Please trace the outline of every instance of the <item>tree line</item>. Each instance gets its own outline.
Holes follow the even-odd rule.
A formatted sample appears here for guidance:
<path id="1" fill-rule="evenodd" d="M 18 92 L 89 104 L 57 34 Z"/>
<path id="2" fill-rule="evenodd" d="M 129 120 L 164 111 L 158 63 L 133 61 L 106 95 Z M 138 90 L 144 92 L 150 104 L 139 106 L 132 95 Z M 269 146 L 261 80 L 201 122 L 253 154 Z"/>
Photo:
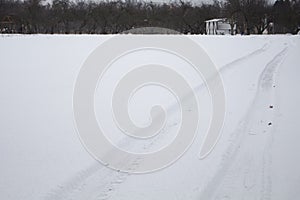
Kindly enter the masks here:
<path id="1" fill-rule="evenodd" d="M 273 26 L 273 33 L 295 33 L 299 31 L 300 21 L 300 0 L 278 0 L 273 4 L 265 0 L 226 0 L 221 2 L 216 0 L 211 4 L 207 4 L 203 3 L 198 5 L 188 2 L 180 0 L 172 1 L 168 3 L 159 3 L 125 0 L 97 1 L 99 2 L 78 0 L 76 2 L 68 0 L 54 0 L 50 3 L 40 0 L 0 0 L 0 32 L 5 33 L 23 33 L 28 34 L 41 33 L 52 34 L 56 33 L 73 34 L 106 34 L 119 33 L 133 28 L 146 27 L 161 27 L 171 29 L 186 34 L 205 34 L 205 20 L 216 18 L 227 18 L 232 24 L 236 23 L 238 32 L 244 34 L 261 34 L 271 24 Z"/>

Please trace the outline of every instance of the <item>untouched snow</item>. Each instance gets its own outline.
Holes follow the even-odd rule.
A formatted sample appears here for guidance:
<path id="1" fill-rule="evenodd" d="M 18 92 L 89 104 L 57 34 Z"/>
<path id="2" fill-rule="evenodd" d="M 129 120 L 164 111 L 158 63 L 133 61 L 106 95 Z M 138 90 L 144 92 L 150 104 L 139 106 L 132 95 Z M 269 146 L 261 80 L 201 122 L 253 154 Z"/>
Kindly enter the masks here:
<path id="1" fill-rule="evenodd" d="M 220 71 L 224 85 L 226 97 L 226 116 L 221 138 L 210 155 L 202 160 L 198 159 L 201 144 L 209 123 L 211 108 L 207 89 L 203 86 L 201 77 L 196 77 L 193 71 L 185 68 L 182 72 L 197 92 L 202 116 L 197 138 L 189 150 L 179 160 L 169 167 L 152 173 L 135 175 L 114 171 L 98 163 L 84 148 L 77 135 L 73 119 L 72 94 L 75 81 L 81 66 L 90 53 L 99 45 L 112 36 L 34 35 L 0 35 L 0 54 L 1 58 L 0 79 L 0 199 L 11 200 L 35 200 L 42 199 L 49 200 L 70 199 L 74 200 L 93 199 L 133 200 L 142 199 L 149 200 L 222 199 L 227 200 L 256 199 L 293 200 L 299 198 L 300 178 L 300 139 L 298 123 L 300 117 L 299 68 L 300 36 L 238 36 L 234 37 L 220 36 L 188 36 L 204 48 Z M 131 117 L 139 124 L 147 124 L 149 119 L 143 115 L 147 108 L 139 107 L 138 102 L 145 101 L 143 105 L 161 100 L 167 106 L 171 116 L 164 131 L 158 137 L 140 144 L 133 148 L 130 141 L 125 138 L 127 145 L 122 146 L 128 150 L 150 152 L 158 149 L 168 144 L 179 126 L 178 109 L 173 105 L 172 96 L 158 88 L 153 87 L 136 94 L 130 105 Z M 97 114 L 100 120 L 106 117 L 109 111 L 101 112 L 105 106 L 100 102 Z M 114 131 L 108 137 L 116 143 L 120 142 L 119 135 Z M 113 120 L 105 119 L 104 129 L 114 130 L 113 124 L 108 124 Z M 101 97 L 109 88 L 99 89 L 96 99 Z M 119 73 L 116 66 L 110 73 Z M 151 98 L 145 94 L 156 92 Z M 107 83 L 116 79 L 107 77 Z"/>

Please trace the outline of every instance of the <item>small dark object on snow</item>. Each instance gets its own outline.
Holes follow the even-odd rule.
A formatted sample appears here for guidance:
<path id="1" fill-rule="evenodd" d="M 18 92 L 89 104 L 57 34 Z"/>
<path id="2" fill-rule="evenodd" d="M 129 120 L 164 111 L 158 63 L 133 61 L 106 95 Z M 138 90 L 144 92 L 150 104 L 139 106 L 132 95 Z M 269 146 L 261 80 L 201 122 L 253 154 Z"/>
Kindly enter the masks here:
<path id="1" fill-rule="evenodd" d="M 268 107 L 272 109 L 274 107 L 271 105 Z"/>
<path id="2" fill-rule="evenodd" d="M 273 124 L 270 122 L 267 124 L 270 126 Z"/>

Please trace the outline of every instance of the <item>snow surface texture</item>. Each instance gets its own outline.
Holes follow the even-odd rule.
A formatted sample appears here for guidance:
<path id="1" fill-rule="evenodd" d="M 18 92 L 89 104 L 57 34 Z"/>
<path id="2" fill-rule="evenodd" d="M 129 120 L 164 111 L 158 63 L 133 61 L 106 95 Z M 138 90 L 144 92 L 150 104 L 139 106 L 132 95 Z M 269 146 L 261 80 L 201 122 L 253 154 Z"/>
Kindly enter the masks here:
<path id="1" fill-rule="evenodd" d="M 255 199 L 294 200 L 300 196 L 300 144 L 299 126 L 300 110 L 299 76 L 300 36 L 223 36 L 219 37 L 207 36 L 188 36 L 204 48 L 220 71 L 224 83 L 226 98 L 226 116 L 221 138 L 209 156 L 204 159 L 199 159 L 200 146 L 203 140 L 203 133 L 208 127 L 211 109 L 208 92 L 201 78 L 194 77 L 193 70 L 184 69 L 182 72 L 197 92 L 203 117 L 199 126 L 198 135 L 191 147 L 179 160 L 169 167 L 153 173 L 134 175 L 111 170 L 93 159 L 80 142 L 73 119 L 72 102 L 72 94 L 75 81 L 81 66 L 90 53 L 99 45 L 112 36 L 32 35 L 0 35 L 0 54 L 1 58 L 0 79 L 0 199 L 11 200 L 35 200 L 39 199 L 52 200 L 66 199 L 79 200 L 85 199 L 94 200 L 129 200 L 142 199 L 151 200 L 222 199 L 226 200 Z M 159 88 L 152 87 L 137 93 L 129 105 L 130 115 L 137 124 L 146 125 L 149 121 L 149 116 L 144 114 L 148 110 L 137 103 L 143 101 L 142 105 L 148 105 L 149 101 L 162 101 L 168 108 L 170 115 L 165 128 L 157 137 L 133 146 L 130 139 L 122 138 L 114 131 L 108 137 L 115 143 L 130 151 L 151 152 L 169 144 L 180 124 L 176 103 L 171 95 Z M 103 104 L 99 103 L 98 118 L 105 121 L 103 129 L 115 130 L 112 120 L 103 119 Z M 105 87 L 94 96 L 100 101 L 103 90 L 109 90 Z M 151 99 L 146 93 L 152 93 Z"/>

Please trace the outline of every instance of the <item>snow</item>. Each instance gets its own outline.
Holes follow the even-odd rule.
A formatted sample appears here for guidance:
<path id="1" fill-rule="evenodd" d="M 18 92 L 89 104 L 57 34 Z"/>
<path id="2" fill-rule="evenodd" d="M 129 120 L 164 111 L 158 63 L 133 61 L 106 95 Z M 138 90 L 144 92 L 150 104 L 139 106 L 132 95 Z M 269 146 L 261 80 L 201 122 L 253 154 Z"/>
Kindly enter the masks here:
<path id="1" fill-rule="evenodd" d="M 204 159 L 198 159 L 201 144 L 211 116 L 211 107 L 207 89 L 201 86 L 203 82 L 202 78 L 196 76 L 193 70 L 173 57 L 165 55 L 161 58 L 151 51 L 145 52 L 132 61 L 137 64 L 150 55 L 159 58 L 161 62 L 175 63 L 175 69 L 186 77 L 197 92 L 201 114 L 198 136 L 188 151 L 174 164 L 164 169 L 151 173 L 136 175 L 124 173 L 112 170 L 95 161 L 82 145 L 77 135 L 73 117 L 72 96 L 76 78 L 83 63 L 96 47 L 113 36 L 106 35 L 0 35 L 0 54 L 1 58 L 0 79 L 0 198 L 8 200 L 26 199 L 31 200 L 45 199 L 49 200 L 64 199 L 111 199 L 115 200 L 144 199 L 148 200 L 165 199 L 295 199 L 300 195 L 300 166 L 298 120 L 300 115 L 299 73 L 300 37 L 291 35 L 237 36 L 187 36 L 204 48 L 221 73 L 226 95 L 226 117 L 221 137 L 210 155 Z M 115 65 L 103 80 L 103 87 L 98 90 L 95 98 L 99 100 L 96 112 L 98 118 L 105 121 L 104 129 L 112 131 L 108 136 L 111 141 L 129 151 L 150 152 L 157 150 L 169 144 L 180 124 L 179 111 L 172 95 L 160 88 L 152 87 L 137 92 L 129 104 L 130 116 L 135 123 L 141 126 L 150 123 L 148 114 L 144 115 L 154 103 L 162 102 L 168 109 L 170 116 L 167 121 L 166 129 L 158 137 L 132 146 L 133 141 L 121 135 L 113 124 L 108 107 L 103 104 L 110 99 L 105 99 L 101 102 L 101 95 L 106 97 L 111 95 L 111 83 L 117 81 L 119 75 L 129 69 Z"/>

